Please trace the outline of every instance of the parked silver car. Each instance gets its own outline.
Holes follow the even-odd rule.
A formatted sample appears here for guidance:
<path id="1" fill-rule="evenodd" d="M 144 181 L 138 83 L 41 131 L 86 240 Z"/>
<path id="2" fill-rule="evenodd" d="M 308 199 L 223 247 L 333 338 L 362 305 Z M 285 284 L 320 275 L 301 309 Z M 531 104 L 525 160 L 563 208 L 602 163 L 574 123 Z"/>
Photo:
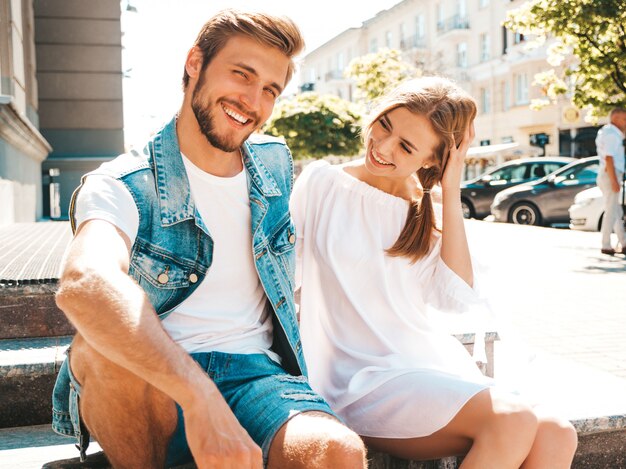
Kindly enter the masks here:
<path id="1" fill-rule="evenodd" d="M 490 214 L 490 206 L 496 194 L 503 190 L 516 185 L 533 181 L 545 176 L 575 160 L 567 157 L 535 157 L 519 159 L 507 162 L 490 169 L 476 178 L 463 182 L 461 186 L 461 199 L 464 217 L 482 219 Z"/>
<path id="2" fill-rule="evenodd" d="M 569 223 L 569 217 L 568 209 L 574 201 L 576 194 L 595 185 L 599 164 L 599 157 L 588 157 L 574 162 L 545 177 L 531 183 L 519 185 L 505 190 L 497 194 L 491 206 L 491 211 L 496 221 L 530 225 L 548 225 L 554 223 Z"/>

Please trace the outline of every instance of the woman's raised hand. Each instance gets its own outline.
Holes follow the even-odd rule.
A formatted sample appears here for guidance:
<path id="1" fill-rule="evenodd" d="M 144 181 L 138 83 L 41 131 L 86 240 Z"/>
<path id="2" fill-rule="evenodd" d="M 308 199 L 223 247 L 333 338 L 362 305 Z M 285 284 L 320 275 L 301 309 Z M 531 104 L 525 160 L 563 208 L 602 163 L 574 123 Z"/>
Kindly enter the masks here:
<path id="1" fill-rule="evenodd" d="M 462 173 L 464 165 L 464 161 L 471 143 L 475 136 L 474 124 L 472 121 L 465 131 L 461 142 L 458 148 L 453 136 L 453 143 L 449 153 L 447 162 L 445 166 L 441 182 L 442 188 L 444 190 L 448 189 L 455 190 L 459 190 L 462 177 Z"/>

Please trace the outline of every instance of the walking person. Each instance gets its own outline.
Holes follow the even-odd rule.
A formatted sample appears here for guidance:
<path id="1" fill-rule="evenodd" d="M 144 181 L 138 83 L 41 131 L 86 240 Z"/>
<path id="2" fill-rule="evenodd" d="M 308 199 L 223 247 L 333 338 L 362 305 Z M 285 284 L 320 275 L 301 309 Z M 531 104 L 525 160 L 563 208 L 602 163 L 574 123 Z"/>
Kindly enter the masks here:
<path id="1" fill-rule="evenodd" d="M 617 107 L 610 112 L 610 122 L 599 130 L 596 139 L 596 146 L 600 161 L 597 184 L 602 192 L 604 211 L 601 227 L 602 242 L 601 249 L 602 254 L 614 255 L 617 251 L 626 255 L 626 236 L 624 228 L 623 212 L 620 195 L 624 179 L 625 159 L 624 141 L 626 130 L 626 109 Z M 611 232 L 616 233 L 619 245 L 618 249 L 613 248 L 611 242 Z"/>
<path id="2" fill-rule="evenodd" d="M 71 218 L 74 235 L 56 301 L 78 331 L 57 379 L 53 399 L 53 429 L 78 439 L 82 459 L 91 433 L 115 468 L 161 468 L 194 460 L 198 468 L 294 468 L 359 468 L 364 466 L 364 446 L 358 436 L 341 424 L 323 399 L 312 391 L 307 381 L 293 299 L 294 229 L 287 209 L 293 179 L 291 155 L 283 142 L 252 134 L 269 118 L 276 100 L 293 75 L 293 57 L 303 49 L 302 37 L 291 19 L 225 9 L 204 24 L 184 63 L 184 98 L 179 113 L 152 138 L 143 151 L 130 151 L 87 175 L 72 199 Z"/>
<path id="3" fill-rule="evenodd" d="M 576 448 L 576 433 L 570 423 L 525 403 L 521 398 L 500 390 L 481 374 L 462 344 L 435 325 L 432 308 L 458 313 L 482 300 L 474 287 L 475 278 L 466 237 L 460 199 L 460 185 L 464 159 L 474 135 L 475 101 L 460 88 L 444 78 L 423 78 L 405 83 L 382 99 L 363 131 L 366 158 L 336 167 L 320 161 L 307 166 L 296 182 L 291 207 L 297 231 L 297 279 L 301 284 L 301 332 L 312 386 L 325 397 L 331 406 L 371 447 L 407 459 L 427 459 L 464 454 L 462 468 L 569 468 Z M 434 206 L 433 195 L 441 183 L 441 207 Z M 442 212 L 441 221 L 435 218 L 439 207 Z"/>

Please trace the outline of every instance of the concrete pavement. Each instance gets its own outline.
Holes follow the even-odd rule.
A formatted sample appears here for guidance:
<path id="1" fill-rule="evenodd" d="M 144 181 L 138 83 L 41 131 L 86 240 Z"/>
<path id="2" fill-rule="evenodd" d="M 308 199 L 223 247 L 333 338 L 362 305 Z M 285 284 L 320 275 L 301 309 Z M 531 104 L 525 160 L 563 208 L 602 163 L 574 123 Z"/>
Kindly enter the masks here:
<path id="1" fill-rule="evenodd" d="M 502 326 L 502 337 L 516 339 L 530 348 L 529 353 L 544 352 L 601 370 L 626 380 L 626 257 L 621 255 L 611 256 L 600 254 L 600 234 L 562 229 L 535 227 L 470 220 L 466 224 L 472 252 L 483 272 L 483 287 L 487 289 L 493 308 L 511 327 Z"/>

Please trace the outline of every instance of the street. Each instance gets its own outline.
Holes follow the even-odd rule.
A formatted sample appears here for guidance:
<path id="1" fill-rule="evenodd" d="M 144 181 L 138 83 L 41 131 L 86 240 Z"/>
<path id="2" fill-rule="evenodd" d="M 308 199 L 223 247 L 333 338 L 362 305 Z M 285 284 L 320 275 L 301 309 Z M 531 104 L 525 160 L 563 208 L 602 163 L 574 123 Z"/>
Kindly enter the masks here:
<path id="1" fill-rule="evenodd" d="M 468 220 L 466 224 L 472 254 L 477 261 L 477 268 L 482 271 L 483 287 L 488 290 L 491 303 L 497 314 L 510 323 L 509 336 L 519 340 L 533 350 L 568 359 L 612 374 L 620 378 L 626 378 L 626 257 L 621 255 L 609 256 L 600 254 L 600 233 L 596 233 Z"/>

